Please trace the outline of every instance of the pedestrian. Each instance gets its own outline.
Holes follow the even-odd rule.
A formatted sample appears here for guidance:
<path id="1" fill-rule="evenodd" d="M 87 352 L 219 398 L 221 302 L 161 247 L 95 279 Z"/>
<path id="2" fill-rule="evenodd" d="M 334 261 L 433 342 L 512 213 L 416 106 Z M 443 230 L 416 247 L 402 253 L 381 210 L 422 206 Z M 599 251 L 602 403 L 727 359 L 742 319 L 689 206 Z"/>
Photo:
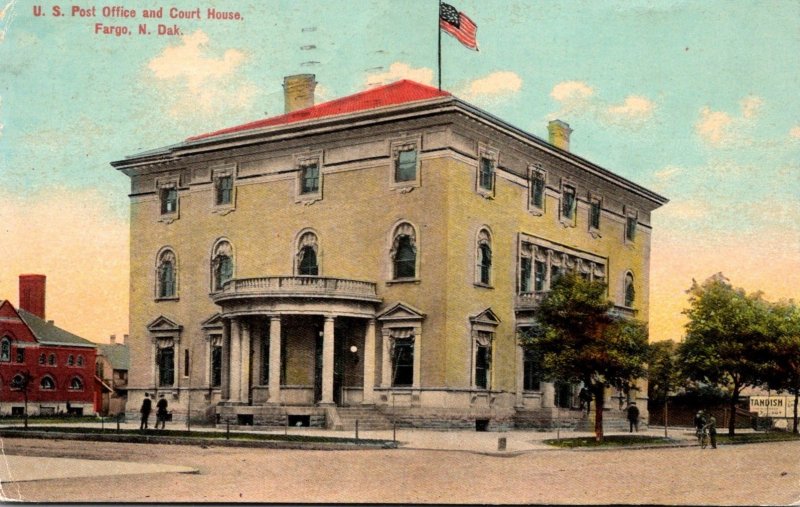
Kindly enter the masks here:
<path id="1" fill-rule="evenodd" d="M 709 433 L 710 441 L 712 449 L 716 449 L 716 419 L 713 415 L 709 415 L 705 424 L 704 427 Z"/>
<path id="2" fill-rule="evenodd" d="M 630 432 L 638 431 L 639 417 L 640 413 L 635 401 L 628 406 L 627 411 L 627 418 L 629 422 L 630 426 Z"/>
<path id="3" fill-rule="evenodd" d="M 149 393 L 145 393 L 145 397 L 142 403 L 140 410 L 141 417 L 140 430 L 144 430 L 148 429 L 148 421 L 149 417 L 152 407 L 152 403 L 149 397 Z"/>
<path id="4" fill-rule="evenodd" d="M 165 429 L 165 425 L 168 415 L 167 411 L 168 403 L 163 394 L 159 394 L 159 399 L 157 403 L 157 411 L 156 415 L 157 419 L 156 426 L 157 430 L 160 422 L 161 426 L 161 429 Z"/>

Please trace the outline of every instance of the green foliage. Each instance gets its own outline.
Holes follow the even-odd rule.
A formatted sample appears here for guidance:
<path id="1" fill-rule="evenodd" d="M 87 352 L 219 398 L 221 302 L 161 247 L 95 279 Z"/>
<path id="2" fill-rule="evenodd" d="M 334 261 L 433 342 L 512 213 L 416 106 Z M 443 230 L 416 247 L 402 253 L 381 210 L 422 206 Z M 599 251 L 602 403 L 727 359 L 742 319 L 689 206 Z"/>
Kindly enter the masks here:
<path id="1" fill-rule="evenodd" d="M 775 338 L 771 344 L 770 356 L 771 360 L 768 366 L 767 385 L 772 389 L 792 393 L 795 397 L 795 404 L 800 393 L 800 308 L 792 301 L 782 301 L 773 305 L 770 320 L 771 333 Z M 795 412 L 793 416 L 793 432 L 798 433 L 798 416 Z"/>
<path id="2" fill-rule="evenodd" d="M 685 386 L 684 378 L 679 368 L 678 353 L 678 346 L 674 341 L 670 340 L 655 342 L 651 344 L 648 362 L 648 399 L 656 405 L 662 405 L 670 393 Z"/>

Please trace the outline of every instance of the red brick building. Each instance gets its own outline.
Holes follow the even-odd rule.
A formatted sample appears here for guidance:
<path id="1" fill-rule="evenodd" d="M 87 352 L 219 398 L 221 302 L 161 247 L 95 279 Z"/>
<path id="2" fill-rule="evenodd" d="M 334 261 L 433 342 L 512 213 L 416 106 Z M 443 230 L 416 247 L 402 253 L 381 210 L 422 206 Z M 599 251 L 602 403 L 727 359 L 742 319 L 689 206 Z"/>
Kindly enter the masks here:
<path id="1" fill-rule="evenodd" d="M 20 275 L 19 311 L 8 300 L 0 300 L 0 415 L 24 414 L 25 393 L 21 386 L 27 377 L 28 411 L 29 415 L 68 412 L 90 414 L 96 412 L 100 401 L 99 392 L 104 386 L 95 378 L 96 344 L 57 327 L 50 321 L 45 320 L 45 275 Z"/>

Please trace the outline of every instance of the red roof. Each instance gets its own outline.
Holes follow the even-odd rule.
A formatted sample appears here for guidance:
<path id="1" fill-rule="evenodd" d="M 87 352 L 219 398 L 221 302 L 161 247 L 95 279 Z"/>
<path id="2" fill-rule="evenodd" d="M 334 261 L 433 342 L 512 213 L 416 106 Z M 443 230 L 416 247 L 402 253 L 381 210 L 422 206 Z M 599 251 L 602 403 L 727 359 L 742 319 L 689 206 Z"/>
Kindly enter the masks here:
<path id="1" fill-rule="evenodd" d="M 188 138 L 188 141 L 203 139 L 222 135 L 273 126 L 289 124 L 305 120 L 320 118 L 389 106 L 441 97 L 450 96 L 449 92 L 408 80 L 402 80 L 390 84 L 374 88 L 348 96 L 303 109 L 277 116 Z"/>

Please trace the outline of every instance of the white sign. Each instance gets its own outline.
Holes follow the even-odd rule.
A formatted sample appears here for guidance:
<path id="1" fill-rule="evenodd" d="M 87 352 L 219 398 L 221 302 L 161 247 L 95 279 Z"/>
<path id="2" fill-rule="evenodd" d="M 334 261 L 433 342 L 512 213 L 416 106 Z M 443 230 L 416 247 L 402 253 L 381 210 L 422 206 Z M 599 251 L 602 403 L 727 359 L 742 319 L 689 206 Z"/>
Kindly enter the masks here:
<path id="1" fill-rule="evenodd" d="M 757 412 L 759 417 L 788 418 L 792 418 L 794 409 L 794 397 L 774 396 L 750 396 L 750 406 L 749 410 L 752 412 Z"/>

